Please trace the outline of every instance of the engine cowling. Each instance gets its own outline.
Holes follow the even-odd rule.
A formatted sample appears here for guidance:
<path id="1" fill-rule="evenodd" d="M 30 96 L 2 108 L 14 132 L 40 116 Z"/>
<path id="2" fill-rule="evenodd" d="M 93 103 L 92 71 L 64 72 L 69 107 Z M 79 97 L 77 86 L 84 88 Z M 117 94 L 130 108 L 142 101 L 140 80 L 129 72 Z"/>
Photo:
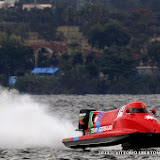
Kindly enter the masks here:
<path id="1" fill-rule="evenodd" d="M 94 109 L 81 109 L 79 115 L 79 129 L 85 130 L 88 129 L 89 115 L 90 112 L 93 111 L 97 111 Z"/>

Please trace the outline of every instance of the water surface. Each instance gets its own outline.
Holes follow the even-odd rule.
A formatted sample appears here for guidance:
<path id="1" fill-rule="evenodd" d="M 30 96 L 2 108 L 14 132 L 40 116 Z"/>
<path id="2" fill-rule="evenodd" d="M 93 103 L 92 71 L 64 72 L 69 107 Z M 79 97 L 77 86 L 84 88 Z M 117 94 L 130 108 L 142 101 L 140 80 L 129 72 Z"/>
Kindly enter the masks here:
<path id="1" fill-rule="evenodd" d="M 66 148 L 62 143 L 61 140 L 68 137 L 75 135 L 80 135 L 80 133 L 74 131 L 78 126 L 78 118 L 79 110 L 83 108 L 93 108 L 99 110 L 106 111 L 120 107 L 130 102 L 135 101 L 141 101 L 147 104 L 150 110 L 154 108 L 157 110 L 157 116 L 160 120 L 160 107 L 160 95 L 86 95 L 82 96 L 78 95 L 43 95 L 39 96 L 27 95 L 21 95 L 16 92 L 9 92 L 1 88 L 0 97 L 1 106 L 0 109 L 0 126 L 0 159 L 11 160 L 31 159 L 34 160 L 84 160 L 113 159 L 113 160 L 124 159 L 130 160 L 137 159 L 160 159 L 160 154 L 131 155 L 121 154 L 112 154 L 122 150 L 120 145 L 112 147 L 98 148 L 91 149 L 88 153 L 81 150 L 74 150 Z M 103 153 L 106 151 L 111 151 L 111 154 L 99 154 L 100 152 Z M 154 151 L 155 149 L 151 147 L 150 151 Z M 157 152 L 160 150 L 156 148 Z"/>

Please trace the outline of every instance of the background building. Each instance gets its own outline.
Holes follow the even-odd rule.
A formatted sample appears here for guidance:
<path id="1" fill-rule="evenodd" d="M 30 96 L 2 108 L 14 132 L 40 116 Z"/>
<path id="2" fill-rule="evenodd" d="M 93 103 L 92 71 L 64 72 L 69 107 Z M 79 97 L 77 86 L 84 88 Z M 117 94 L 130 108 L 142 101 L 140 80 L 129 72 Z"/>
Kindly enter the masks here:
<path id="1" fill-rule="evenodd" d="M 1 9 L 4 5 L 4 1 L 2 0 L 0 0 L 0 7 Z"/>
<path id="2" fill-rule="evenodd" d="M 4 0 L 4 3 L 9 3 L 7 4 L 13 5 L 14 4 L 16 0 Z"/>

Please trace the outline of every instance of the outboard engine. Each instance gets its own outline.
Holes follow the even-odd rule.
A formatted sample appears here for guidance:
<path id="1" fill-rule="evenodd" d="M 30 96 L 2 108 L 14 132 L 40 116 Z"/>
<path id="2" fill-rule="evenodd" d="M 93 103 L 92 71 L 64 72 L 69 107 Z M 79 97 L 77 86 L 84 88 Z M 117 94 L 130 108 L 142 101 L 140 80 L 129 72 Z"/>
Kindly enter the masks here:
<path id="1" fill-rule="evenodd" d="M 97 111 L 94 109 L 81 109 L 79 115 L 79 130 L 83 130 L 83 131 L 87 129 L 88 129 L 89 115 L 90 112 L 93 111 Z"/>

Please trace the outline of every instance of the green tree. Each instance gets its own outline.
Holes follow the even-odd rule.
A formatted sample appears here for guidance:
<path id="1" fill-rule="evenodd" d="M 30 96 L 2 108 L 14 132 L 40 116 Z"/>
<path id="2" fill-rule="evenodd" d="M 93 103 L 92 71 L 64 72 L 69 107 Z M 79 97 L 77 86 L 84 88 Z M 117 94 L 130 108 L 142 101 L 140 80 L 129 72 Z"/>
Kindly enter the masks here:
<path id="1" fill-rule="evenodd" d="M 139 9 L 133 12 L 129 18 L 129 22 L 128 26 L 130 30 L 130 34 L 131 32 L 134 37 L 134 35 L 143 34 L 141 33 L 151 36 L 155 36 L 155 35 L 152 30 L 154 26 L 154 30 L 158 24 L 157 25 L 157 21 L 158 23 L 157 18 L 156 16 L 151 9 L 148 9 L 142 8 L 140 9 Z"/>
<path id="2" fill-rule="evenodd" d="M 53 26 L 50 24 L 51 25 L 47 24 L 39 24 L 37 27 L 36 31 L 38 32 L 39 39 L 40 38 L 44 39 L 49 42 L 52 41 L 56 40 L 56 35 L 57 27 Z"/>
<path id="3" fill-rule="evenodd" d="M 67 6 L 67 7 L 64 12 L 65 14 L 64 15 L 64 19 L 67 25 L 73 25 L 75 21 L 75 9 L 71 6 Z"/>
<path id="4" fill-rule="evenodd" d="M 90 45 L 91 44 L 92 47 L 95 47 L 100 49 L 104 49 L 105 47 L 109 47 L 113 45 L 122 46 L 123 46 L 127 45 L 130 41 L 130 36 L 126 28 L 123 27 L 119 22 L 112 20 L 111 19 L 108 23 L 103 26 L 101 24 L 97 24 L 91 28 L 91 32 L 90 30 L 88 41 Z"/>
<path id="5" fill-rule="evenodd" d="M 75 66 L 78 64 L 82 64 L 83 62 L 83 56 L 81 52 L 77 52 L 73 55 L 72 59 L 72 63 L 74 67 Z"/>
<path id="6" fill-rule="evenodd" d="M 59 63 L 60 63 L 58 58 L 56 54 L 54 53 L 53 53 L 51 58 L 50 59 L 50 65 L 55 66 L 59 65 Z"/>
<path id="7" fill-rule="evenodd" d="M 50 61 L 50 57 L 46 55 L 43 53 L 39 52 L 38 54 L 37 61 L 37 67 L 50 67 L 51 65 Z"/>
<path id="8" fill-rule="evenodd" d="M 111 2 L 113 6 L 121 10 L 122 11 L 132 11 L 138 8 L 138 1 L 134 0 L 124 0 L 126 1 L 122 0 L 112 0 Z"/>
<path id="9" fill-rule="evenodd" d="M 147 35 L 142 33 L 132 38 L 130 46 L 132 48 L 132 52 L 136 54 L 134 55 L 137 55 L 139 62 L 147 63 L 146 62 L 148 61 L 147 52 L 147 47 L 150 41 L 150 37 Z"/>
<path id="10" fill-rule="evenodd" d="M 85 59 L 85 64 L 91 63 L 94 62 L 94 61 L 96 58 L 94 54 L 95 53 L 90 53 L 92 54 L 88 54 Z"/>
<path id="11" fill-rule="evenodd" d="M 23 8 L 23 2 L 21 1 L 16 1 L 14 6 L 17 11 L 18 12 L 22 12 Z"/>
<path id="12" fill-rule="evenodd" d="M 160 62 L 159 64 L 160 60 L 160 42 L 158 41 L 156 41 L 152 43 L 148 46 L 148 55 L 149 57 L 152 61 L 152 65 L 158 65 L 156 66 L 160 67 Z"/>
<path id="13" fill-rule="evenodd" d="M 97 77 L 99 73 L 99 69 L 97 65 L 96 64 L 92 62 L 93 63 L 90 63 L 86 64 L 86 68 L 89 73 L 91 77 Z"/>
<path id="14" fill-rule="evenodd" d="M 136 62 L 134 58 L 130 52 L 131 52 L 130 49 L 128 49 L 125 47 L 111 46 L 113 47 L 108 48 L 105 52 L 102 58 L 102 72 L 108 75 L 111 80 L 117 80 L 121 77 L 128 77 L 134 73 L 135 73 Z"/>
<path id="15" fill-rule="evenodd" d="M 12 35 L 13 34 L 19 36 L 24 40 L 28 38 L 29 36 L 28 37 L 29 29 L 29 24 L 23 23 L 3 23 L 2 28 L 1 27 L 0 31 L 7 33 L 8 35 Z"/>
<path id="16" fill-rule="evenodd" d="M 5 74 L 6 76 L 15 75 L 17 72 L 22 71 L 20 72 L 25 72 L 32 69 L 33 67 L 33 50 L 31 47 L 27 46 L 24 45 L 21 40 L 21 37 L 19 37 L 15 35 L 8 36 L 8 35 L 4 33 L 0 33 L 0 59 L 1 59 L 0 63 L 1 71 L 0 69 L 0 74 Z"/>

